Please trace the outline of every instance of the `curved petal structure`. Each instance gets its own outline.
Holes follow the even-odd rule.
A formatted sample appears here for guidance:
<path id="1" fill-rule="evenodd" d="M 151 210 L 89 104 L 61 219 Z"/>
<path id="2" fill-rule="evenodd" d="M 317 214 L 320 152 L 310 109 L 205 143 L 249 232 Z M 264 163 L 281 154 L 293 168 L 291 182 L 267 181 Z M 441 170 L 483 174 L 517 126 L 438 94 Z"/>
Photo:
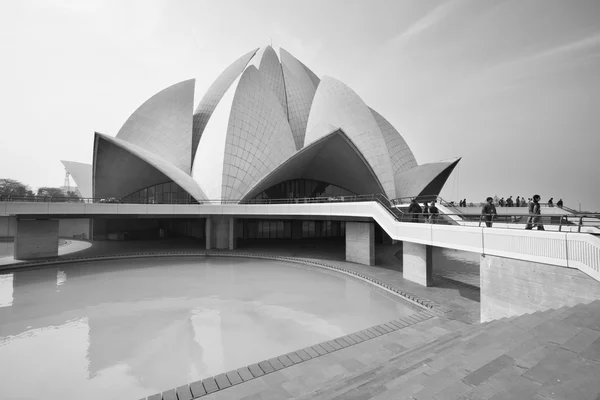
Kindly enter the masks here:
<path id="1" fill-rule="evenodd" d="M 370 108 L 370 110 L 374 117 L 386 142 L 392 165 L 395 174 L 402 172 L 415 167 L 418 165 L 412 152 L 406 142 L 397 130 L 382 116 L 374 110 Z"/>
<path id="2" fill-rule="evenodd" d="M 324 123 L 333 125 L 342 129 L 365 158 L 375 173 L 384 190 L 384 192 L 388 198 L 394 198 L 396 194 L 392 164 L 385 139 L 371 111 L 354 91 L 341 82 L 330 77 L 323 77 L 314 98 L 308 122 L 305 140 L 305 145 L 319 139 L 324 133 L 322 127 Z"/>
<path id="3" fill-rule="evenodd" d="M 302 62 L 298 60 L 298 61 L 302 66 L 305 70 L 309 77 L 313 83 L 315 87 L 315 88 L 319 86 L 320 80 L 316 74 Z"/>
<path id="4" fill-rule="evenodd" d="M 341 129 L 335 129 L 328 134 L 306 146 L 276 168 L 250 191 L 244 195 L 243 200 L 251 199 L 267 189 L 281 182 L 296 179 L 310 179 L 330 183 L 354 193 L 381 193 L 383 190 L 375 174 L 361 154 Z"/>
<path id="5" fill-rule="evenodd" d="M 397 197 L 437 196 L 440 192 L 446 181 L 453 170 L 460 160 L 460 158 L 452 162 L 446 162 L 430 163 L 421 165 L 400 173 L 396 175 L 396 186 L 398 189 Z"/>
<path id="6" fill-rule="evenodd" d="M 226 199 L 239 199 L 258 182 L 295 152 L 295 147 L 291 130 L 277 98 L 254 65 L 246 69 L 241 78 L 236 91 L 231 111 L 227 133 L 223 171 L 222 197 Z"/>
<path id="7" fill-rule="evenodd" d="M 301 149 L 304 145 L 307 123 L 314 96 L 315 96 L 316 86 L 309 76 L 302 64 L 289 53 L 283 49 L 280 49 L 287 101 L 288 109 L 288 118 L 294 137 L 297 150 Z"/>
<path id="8" fill-rule="evenodd" d="M 193 118 L 192 150 L 191 155 L 193 163 L 202 134 L 211 116 L 224 94 L 234 81 L 241 75 L 248 63 L 254 56 L 258 50 L 258 47 L 240 57 L 226 69 L 220 75 L 209 88 L 201 100 L 194 113 Z"/>
<path id="9" fill-rule="evenodd" d="M 192 121 L 191 115 L 193 108 L 194 88 L 195 80 L 191 79 L 174 85 L 163 90 L 152 97 L 140 106 L 128 119 L 118 132 L 117 138 L 135 145 L 163 158 L 178 168 L 187 173 L 191 171 Z"/>
<path id="10" fill-rule="evenodd" d="M 146 187 L 165 182 L 172 181 L 177 184 L 198 201 L 207 199 L 202 190 L 192 177 L 163 158 L 129 142 L 98 133 L 96 132 L 93 171 L 93 195 L 97 198 L 105 198 L 110 197 L 121 198 Z"/>
<path id="11" fill-rule="evenodd" d="M 190 80 L 173 85 L 152 97 L 136 110 L 123 125 L 116 138 L 96 133 L 92 171 L 76 163 L 63 162 L 74 177 L 83 195 L 120 198 L 124 201 L 135 201 L 147 193 L 149 202 L 154 199 L 154 193 L 169 193 L 167 198 L 190 199 L 184 191 L 199 201 L 206 200 L 208 193 L 213 199 L 244 200 L 259 197 L 312 195 L 318 193 L 384 194 L 389 198 L 438 195 L 457 162 L 435 163 L 418 166 L 413 153 L 398 131 L 381 115 L 368 107 L 356 93 L 342 82 L 330 77 L 321 79 L 304 64 L 282 48 L 279 57 L 271 46 L 248 52 L 227 67 L 212 84 L 193 113 L 194 80 Z"/>
<path id="12" fill-rule="evenodd" d="M 90 164 L 62 160 L 61 162 L 69 173 L 73 178 L 78 188 L 80 193 L 83 198 L 92 198 L 92 165 Z"/>
<path id="13" fill-rule="evenodd" d="M 270 89 L 274 92 L 280 103 L 287 118 L 287 104 L 284 79 L 283 74 L 282 67 L 275 52 L 271 46 L 267 46 L 264 52 L 260 63 L 259 70 Z"/>

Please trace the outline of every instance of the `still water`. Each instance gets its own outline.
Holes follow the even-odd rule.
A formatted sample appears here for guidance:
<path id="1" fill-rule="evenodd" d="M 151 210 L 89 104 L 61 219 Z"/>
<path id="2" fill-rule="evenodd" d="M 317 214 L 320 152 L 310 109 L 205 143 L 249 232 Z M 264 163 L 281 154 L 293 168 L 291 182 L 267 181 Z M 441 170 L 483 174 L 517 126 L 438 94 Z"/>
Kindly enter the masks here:
<path id="1" fill-rule="evenodd" d="M 72 264 L 59 267 L 0 274 L 0 399 L 116 399 L 139 398 L 340 336 L 416 312 L 414 307 L 367 284 L 344 275 L 283 262 L 235 258 L 157 258 Z"/>

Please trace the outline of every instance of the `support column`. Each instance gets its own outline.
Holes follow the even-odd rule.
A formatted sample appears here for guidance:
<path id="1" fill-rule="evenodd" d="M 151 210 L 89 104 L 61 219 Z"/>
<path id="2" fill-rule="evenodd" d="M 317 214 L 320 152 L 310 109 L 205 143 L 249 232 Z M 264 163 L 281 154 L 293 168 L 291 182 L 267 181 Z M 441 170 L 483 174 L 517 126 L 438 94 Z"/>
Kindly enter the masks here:
<path id="1" fill-rule="evenodd" d="M 370 222 L 346 222 L 346 261 L 352 262 L 365 265 L 375 265 L 375 240 L 374 223 Z"/>
<path id="2" fill-rule="evenodd" d="M 424 286 L 428 287 L 433 285 L 432 251 L 432 246 L 408 242 L 404 241 L 403 244 L 403 278 Z"/>
<path id="3" fill-rule="evenodd" d="M 210 250 L 211 249 L 213 244 L 212 241 L 213 234 L 212 231 L 212 217 L 208 216 L 207 216 L 205 224 L 205 230 L 206 250 Z"/>
<path id="4" fill-rule="evenodd" d="M 237 238 L 236 219 L 232 217 L 229 217 L 229 250 L 233 250 L 237 248 Z"/>
<path id="5" fill-rule="evenodd" d="M 225 216 L 214 216 L 210 217 L 207 217 L 206 224 L 206 249 L 235 249 L 235 220 L 233 217 Z"/>
<path id="6" fill-rule="evenodd" d="M 54 257 L 58 256 L 59 220 L 17 220 L 14 242 L 14 259 L 19 260 L 28 260 L 42 258 Z"/>

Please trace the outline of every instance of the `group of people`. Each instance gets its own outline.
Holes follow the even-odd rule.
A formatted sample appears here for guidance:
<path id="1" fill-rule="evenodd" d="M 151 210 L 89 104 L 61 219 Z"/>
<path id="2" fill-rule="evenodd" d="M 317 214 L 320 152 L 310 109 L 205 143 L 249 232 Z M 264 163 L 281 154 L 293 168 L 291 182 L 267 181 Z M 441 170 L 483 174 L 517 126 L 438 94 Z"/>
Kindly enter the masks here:
<path id="1" fill-rule="evenodd" d="M 423 208 L 420 206 L 416 199 L 413 199 L 410 204 L 408 210 L 408 214 L 412 214 L 412 222 L 416 223 L 420 222 L 421 217 L 423 217 L 423 222 L 428 223 L 436 223 L 439 216 L 439 211 L 436 205 L 436 200 L 430 202 L 432 203 L 424 202 Z"/>
<path id="2" fill-rule="evenodd" d="M 541 211 L 540 196 L 536 194 L 530 200 L 528 204 L 528 211 L 530 215 L 528 218 L 525 230 L 531 230 L 535 227 L 539 230 L 545 230 L 541 217 Z M 497 214 L 496 208 L 494 204 L 494 200 L 492 197 L 488 197 L 485 204 L 483 206 L 481 212 L 482 217 L 485 222 L 487 227 L 492 227 L 492 223 L 493 219 Z M 522 201 L 518 196 L 515 204 L 518 207 L 525 203 L 524 197 Z M 512 196 L 506 201 L 510 200 L 510 204 L 506 207 L 512 207 Z M 552 198 L 548 201 L 548 205 L 552 204 Z M 560 203 L 560 207 L 562 207 L 562 198 L 557 205 Z M 498 203 L 502 206 L 502 203 Z"/>
<path id="3" fill-rule="evenodd" d="M 504 196 L 498 200 L 498 205 L 501 207 L 525 207 L 533 202 L 533 198 L 528 198 L 526 201 L 525 197 L 517 196 L 516 200 L 513 201 L 512 196 L 510 196 L 505 201 Z M 550 198 L 546 204 L 550 207 L 554 207 L 553 198 Z M 556 204 L 557 207 L 562 208 L 563 206 L 563 201 L 561 198 Z"/>

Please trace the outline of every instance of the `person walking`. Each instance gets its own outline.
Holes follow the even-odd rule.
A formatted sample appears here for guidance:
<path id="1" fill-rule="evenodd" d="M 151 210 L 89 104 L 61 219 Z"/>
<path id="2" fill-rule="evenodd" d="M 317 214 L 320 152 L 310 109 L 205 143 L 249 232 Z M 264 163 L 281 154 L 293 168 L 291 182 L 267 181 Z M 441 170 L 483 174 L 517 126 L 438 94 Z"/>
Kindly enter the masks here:
<path id="1" fill-rule="evenodd" d="M 512 196 L 510 196 L 506 201 L 506 206 L 509 207 L 513 207 L 514 201 L 513 203 Z"/>
<path id="2" fill-rule="evenodd" d="M 545 230 L 541 218 L 541 207 L 539 202 L 541 197 L 537 194 L 533 196 L 533 201 L 529 205 L 529 212 L 530 216 L 527 221 L 526 230 L 532 230 L 534 226 L 537 227 L 537 230 Z"/>
<path id="3" fill-rule="evenodd" d="M 436 200 L 432 201 L 430 207 L 429 206 L 430 219 L 430 223 L 435 224 L 437 221 L 439 215 L 439 211 L 437 207 L 436 206 Z"/>
<path id="4" fill-rule="evenodd" d="M 419 216 L 422 212 L 422 210 L 421 206 L 417 203 L 416 199 L 412 199 L 408 209 L 408 213 L 412 216 L 412 222 L 414 223 L 418 223 L 419 221 Z"/>
<path id="5" fill-rule="evenodd" d="M 520 196 L 517 196 L 515 203 L 515 207 L 520 207 Z"/>
<path id="6" fill-rule="evenodd" d="M 428 202 L 424 202 L 423 211 L 424 221 L 425 223 L 428 222 L 429 218 L 429 206 Z"/>
<path id="7" fill-rule="evenodd" d="M 489 196 L 486 200 L 486 202 L 483 206 L 481 212 L 482 218 L 487 222 L 485 222 L 487 227 L 492 227 L 493 216 L 497 215 L 497 214 L 495 206 L 493 203 L 493 198 Z"/>
<path id="8" fill-rule="evenodd" d="M 553 198 L 550 198 L 548 201 L 547 205 L 549 206 L 547 207 L 554 207 Z"/>
<path id="9" fill-rule="evenodd" d="M 463 201 L 463 207 L 467 207 L 467 204 L 466 197 Z"/>
<path id="10" fill-rule="evenodd" d="M 560 199 L 559 200 L 557 203 L 557 207 L 562 208 L 563 206 L 563 201 L 564 200 Z"/>

